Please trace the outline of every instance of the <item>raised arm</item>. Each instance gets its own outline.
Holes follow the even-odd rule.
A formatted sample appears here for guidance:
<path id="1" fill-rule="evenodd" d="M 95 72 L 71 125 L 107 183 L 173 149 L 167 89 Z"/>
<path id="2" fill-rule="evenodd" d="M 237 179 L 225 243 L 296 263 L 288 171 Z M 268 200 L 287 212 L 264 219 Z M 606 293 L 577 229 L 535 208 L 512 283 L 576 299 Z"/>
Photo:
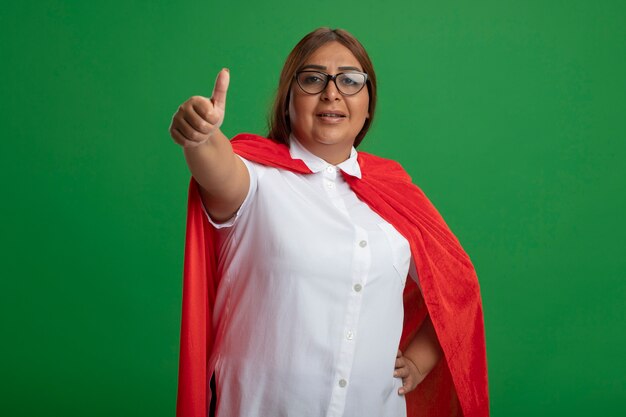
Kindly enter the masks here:
<path id="1" fill-rule="evenodd" d="M 218 74 L 211 98 L 193 96 L 182 104 L 174 115 L 169 130 L 174 141 L 183 147 L 184 154 L 191 173 L 200 186 L 201 193 L 204 204 L 211 217 L 218 222 L 227 220 L 235 213 L 245 199 L 249 186 L 249 173 L 240 158 L 236 156 L 228 139 L 220 130 L 225 114 L 226 98 L 230 76 L 228 69 L 223 69 Z"/>

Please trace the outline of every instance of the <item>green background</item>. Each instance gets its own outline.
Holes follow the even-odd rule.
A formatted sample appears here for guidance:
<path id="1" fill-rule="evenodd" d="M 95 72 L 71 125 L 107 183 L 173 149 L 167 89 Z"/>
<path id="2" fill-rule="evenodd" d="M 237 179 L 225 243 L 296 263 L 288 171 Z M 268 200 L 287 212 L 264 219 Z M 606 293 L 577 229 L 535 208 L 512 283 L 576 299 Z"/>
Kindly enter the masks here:
<path id="1" fill-rule="evenodd" d="M 231 77 L 224 131 L 231 136 L 239 132 L 265 133 L 265 120 L 283 61 L 300 37 L 319 26 L 343 27 L 355 34 L 370 52 L 379 78 L 379 105 L 375 123 L 361 149 L 400 161 L 439 209 L 474 261 L 481 284 L 486 324 L 491 406 L 493 416 L 622 416 L 625 403 L 625 269 L 626 5 L 623 1 L 402 1 L 390 2 L 295 2 L 39 1 L 5 4 L 0 12 L 1 54 L 1 112 L 2 319 L 0 414 L 7 416 L 172 416 L 175 408 L 186 195 L 189 176 L 181 150 L 169 137 L 168 126 L 177 106 L 192 95 L 210 95 L 218 69 L 230 67 Z"/>

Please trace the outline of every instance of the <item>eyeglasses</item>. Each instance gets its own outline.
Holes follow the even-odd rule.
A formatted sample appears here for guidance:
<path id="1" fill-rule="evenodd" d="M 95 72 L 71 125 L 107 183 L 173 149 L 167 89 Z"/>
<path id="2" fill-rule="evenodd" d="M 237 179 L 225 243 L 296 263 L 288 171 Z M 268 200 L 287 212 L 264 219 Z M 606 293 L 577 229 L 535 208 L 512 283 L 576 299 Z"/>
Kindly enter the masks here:
<path id="1" fill-rule="evenodd" d="M 331 75 L 318 71 L 304 70 L 296 73 L 294 77 L 302 90 L 306 93 L 311 95 L 318 94 L 325 90 L 330 80 L 332 80 L 340 93 L 347 96 L 356 94 L 361 91 L 366 84 L 367 80 L 367 74 L 360 72 L 353 72 L 339 73 L 335 75 Z"/>

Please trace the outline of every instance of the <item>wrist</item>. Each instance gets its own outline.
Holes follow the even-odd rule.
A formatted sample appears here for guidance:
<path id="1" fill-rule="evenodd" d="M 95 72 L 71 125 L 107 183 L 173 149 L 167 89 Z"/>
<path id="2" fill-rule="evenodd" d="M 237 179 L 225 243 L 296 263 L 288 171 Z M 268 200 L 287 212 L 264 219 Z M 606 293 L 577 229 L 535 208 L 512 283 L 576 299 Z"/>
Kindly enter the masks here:
<path id="1" fill-rule="evenodd" d="M 425 364 L 420 361 L 419 355 L 415 355 L 415 352 L 405 352 L 403 355 L 407 361 L 408 360 L 413 365 L 418 372 L 420 376 L 424 376 L 428 374 L 432 368 L 433 367 L 430 368 Z"/>
<path id="2" fill-rule="evenodd" d="M 186 150 L 201 150 L 210 147 L 218 145 L 222 141 L 227 140 L 219 128 L 215 127 L 202 141 L 193 141 L 187 139 L 183 147 Z"/>

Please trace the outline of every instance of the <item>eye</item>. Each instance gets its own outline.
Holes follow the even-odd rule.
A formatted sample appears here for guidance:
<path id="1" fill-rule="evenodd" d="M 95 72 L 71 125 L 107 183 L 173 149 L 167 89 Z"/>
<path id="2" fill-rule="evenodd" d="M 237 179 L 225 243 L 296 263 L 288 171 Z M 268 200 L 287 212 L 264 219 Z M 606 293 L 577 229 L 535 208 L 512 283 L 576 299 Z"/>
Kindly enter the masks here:
<path id="1" fill-rule="evenodd" d="M 346 73 L 348 74 L 343 74 L 340 78 L 340 80 L 341 84 L 348 87 L 349 86 L 358 86 L 364 83 L 364 77 L 360 74 L 356 74 Z"/>
<path id="2" fill-rule="evenodd" d="M 308 84 L 312 84 L 321 82 L 321 80 L 319 77 L 311 75 L 304 78 L 304 82 Z"/>
<path id="3" fill-rule="evenodd" d="M 342 83 L 343 84 L 347 86 L 357 84 L 357 82 L 353 79 L 347 76 L 345 77 L 343 77 L 341 81 Z"/>
<path id="4" fill-rule="evenodd" d="M 300 74 L 299 79 L 300 83 L 309 86 L 320 84 L 324 83 L 324 79 L 322 75 L 318 73 L 305 72 Z"/>

